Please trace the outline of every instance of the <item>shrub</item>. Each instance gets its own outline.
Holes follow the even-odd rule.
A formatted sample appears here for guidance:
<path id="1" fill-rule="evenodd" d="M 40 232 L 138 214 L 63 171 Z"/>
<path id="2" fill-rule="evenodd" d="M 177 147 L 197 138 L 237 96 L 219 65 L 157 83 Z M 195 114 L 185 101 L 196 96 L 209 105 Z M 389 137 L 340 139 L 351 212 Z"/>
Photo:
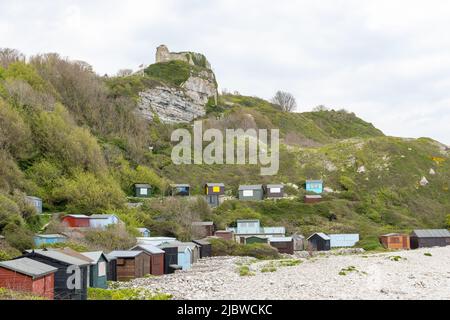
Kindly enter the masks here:
<path id="1" fill-rule="evenodd" d="M 55 202 L 65 203 L 67 211 L 75 213 L 81 212 L 88 213 L 102 213 L 105 211 L 123 207 L 125 200 L 125 196 L 123 192 L 114 180 L 107 176 L 98 178 L 93 173 L 78 172 L 72 179 L 64 178 L 59 181 L 59 186 L 54 191 L 53 197 Z"/>
<path id="2" fill-rule="evenodd" d="M 14 257 L 11 255 L 7 252 L 3 250 L 0 250 L 0 261 L 5 261 L 10 260 Z"/>
<path id="3" fill-rule="evenodd" d="M 250 270 L 249 266 L 245 265 L 244 265 L 239 268 L 239 275 L 242 276 L 253 276 L 256 275 L 252 272 Z"/>
<path id="4" fill-rule="evenodd" d="M 22 225 L 19 225 L 14 223 L 10 223 L 4 228 L 3 233 L 6 238 L 8 243 L 13 247 L 21 251 L 24 251 L 33 247 L 34 245 L 33 238 L 33 234 Z"/>
<path id="5" fill-rule="evenodd" d="M 85 241 L 87 246 L 92 249 L 99 250 L 123 250 L 128 249 L 136 244 L 136 238 L 129 234 L 124 226 L 118 225 L 113 225 L 103 230 L 90 230 L 85 233 Z"/>
<path id="6" fill-rule="evenodd" d="M 113 289 L 88 288 L 88 299 L 91 300 L 170 300 L 173 295 L 157 292 L 156 293 L 146 289 L 131 288 Z"/>
<path id="7" fill-rule="evenodd" d="M 89 251 L 89 248 L 86 246 L 82 244 L 75 242 L 71 241 L 67 241 L 69 242 L 62 242 L 50 244 L 41 244 L 39 247 L 39 249 L 50 248 L 69 248 L 78 252 L 84 252 Z"/>
<path id="8" fill-rule="evenodd" d="M 169 84 L 173 85 L 178 86 L 185 82 L 189 78 L 191 70 L 191 66 L 187 63 L 182 61 L 172 61 L 164 63 L 158 63 L 150 65 L 145 71 L 147 75 L 154 78 L 159 79 Z"/>
<path id="9" fill-rule="evenodd" d="M 258 243 L 245 245 L 237 243 L 233 241 L 229 241 L 222 239 L 210 239 L 212 247 L 212 256 L 246 256 L 253 257 L 259 259 L 278 259 L 280 256 L 277 250 L 269 245 L 265 244 Z"/>
<path id="10" fill-rule="evenodd" d="M 362 248 L 366 251 L 383 250 L 384 250 L 384 248 L 377 237 L 373 236 L 370 236 L 359 241 L 356 245 L 356 247 L 358 247 Z"/>

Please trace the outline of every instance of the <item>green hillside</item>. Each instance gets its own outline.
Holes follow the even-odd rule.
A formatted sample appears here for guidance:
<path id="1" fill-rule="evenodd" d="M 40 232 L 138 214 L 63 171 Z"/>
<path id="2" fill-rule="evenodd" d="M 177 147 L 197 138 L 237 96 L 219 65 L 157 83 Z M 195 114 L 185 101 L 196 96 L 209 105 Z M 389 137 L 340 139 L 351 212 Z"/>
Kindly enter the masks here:
<path id="1" fill-rule="evenodd" d="M 262 99 L 229 94 L 220 96 L 217 104 L 208 103 L 204 127 L 227 128 L 279 128 L 282 139 L 280 169 L 276 176 L 259 176 L 259 167 L 252 165 L 172 165 L 170 134 L 176 128 L 192 129 L 191 124 L 169 125 L 158 122 L 148 123 L 135 114 L 139 92 L 160 82 L 178 86 L 186 74 L 185 65 L 151 65 L 144 74 L 125 77 L 99 77 L 87 63 L 69 61 L 54 54 L 35 56 L 25 61 L 12 50 L 0 60 L 0 234 L 5 235 L 9 246 L 20 250 L 31 247 L 31 236 L 51 220 L 48 216 L 38 217 L 22 198 L 26 194 L 43 198 L 45 213 L 65 212 L 89 214 L 115 212 L 128 224 L 128 232 L 133 233 L 133 227 L 146 225 L 156 235 L 175 235 L 185 239 L 190 237 L 189 222 L 198 219 L 212 219 L 222 228 L 239 218 L 258 217 L 266 224 L 285 225 L 289 232 L 336 231 L 359 231 L 365 237 L 390 230 L 407 231 L 415 227 L 445 227 L 450 210 L 450 156 L 443 146 L 433 140 L 425 138 L 414 140 L 386 136 L 371 124 L 344 110 L 297 113 L 282 112 L 274 105 Z M 228 194 L 235 195 L 239 183 L 288 183 L 287 192 L 294 198 L 275 202 L 244 203 L 229 201 L 212 212 L 202 200 L 194 201 L 164 198 L 170 182 L 191 183 L 194 194 L 201 194 L 201 185 L 207 181 L 226 183 Z M 324 178 L 325 186 L 335 191 L 327 194 L 323 203 L 316 205 L 305 205 L 302 201 L 304 181 L 310 178 Z M 125 204 L 131 201 L 135 182 L 146 182 L 155 186 L 155 196 L 138 209 L 131 209 Z M 426 187 L 418 184 L 424 175 L 430 181 Z M 181 71 L 176 77 L 171 71 L 173 67 Z"/>

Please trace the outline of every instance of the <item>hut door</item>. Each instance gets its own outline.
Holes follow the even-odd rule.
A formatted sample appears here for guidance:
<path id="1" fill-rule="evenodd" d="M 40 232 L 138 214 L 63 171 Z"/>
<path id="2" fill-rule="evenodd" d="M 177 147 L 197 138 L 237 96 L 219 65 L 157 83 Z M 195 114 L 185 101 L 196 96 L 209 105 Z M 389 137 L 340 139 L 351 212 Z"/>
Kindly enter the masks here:
<path id="1" fill-rule="evenodd" d="M 407 237 L 403 237 L 403 248 L 408 248 L 409 247 L 407 241 Z"/>

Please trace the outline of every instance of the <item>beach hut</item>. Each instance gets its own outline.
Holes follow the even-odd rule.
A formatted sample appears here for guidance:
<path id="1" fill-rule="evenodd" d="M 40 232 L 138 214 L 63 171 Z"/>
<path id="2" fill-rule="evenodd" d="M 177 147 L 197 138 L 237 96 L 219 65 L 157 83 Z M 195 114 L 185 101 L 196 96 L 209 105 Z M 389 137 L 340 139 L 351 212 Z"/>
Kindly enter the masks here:
<path id="1" fill-rule="evenodd" d="M 191 255 L 191 264 L 193 264 L 197 262 L 200 257 L 200 246 L 197 244 L 193 242 L 182 242 L 179 244 L 188 246 L 191 250 L 192 254 Z"/>
<path id="2" fill-rule="evenodd" d="M 27 292 L 47 298 L 52 300 L 54 297 L 54 276 L 58 269 L 47 264 L 27 258 L 20 258 L 15 260 L 0 262 L 0 287 L 1 287 L 21 292 Z"/>
<path id="3" fill-rule="evenodd" d="M 234 237 L 236 241 L 241 243 L 245 243 L 246 241 L 245 239 L 251 236 L 262 237 L 266 238 L 277 237 L 285 237 L 285 227 L 261 227 L 259 219 L 246 219 L 244 220 L 237 220 L 237 227 L 231 227 L 227 228 L 228 231 L 232 231 L 234 233 Z"/>
<path id="4" fill-rule="evenodd" d="M 101 251 L 94 251 L 92 252 L 82 252 L 81 254 L 92 260 L 90 268 L 90 272 L 89 283 L 90 287 L 108 289 L 107 280 L 108 280 L 107 273 L 108 265 L 109 261 L 106 255 Z"/>
<path id="5" fill-rule="evenodd" d="M 108 259 L 107 268 L 107 281 L 117 281 L 117 258 L 109 255 L 107 254 L 105 254 L 106 258 Z"/>
<path id="6" fill-rule="evenodd" d="M 148 184 L 136 184 L 134 185 L 135 189 L 135 197 L 142 198 L 148 198 L 151 196 L 152 186 Z"/>
<path id="7" fill-rule="evenodd" d="M 390 234 L 386 234 L 379 237 L 381 243 L 385 248 L 390 249 L 396 249 L 400 250 L 405 249 L 410 249 L 410 242 L 409 235 L 405 234 L 395 233 L 388 233 Z"/>
<path id="8" fill-rule="evenodd" d="M 192 225 L 192 232 L 194 236 L 194 237 L 205 238 L 203 237 L 213 236 L 215 227 L 214 228 L 214 223 L 211 221 L 205 221 L 203 222 L 193 222 Z"/>
<path id="9" fill-rule="evenodd" d="M 303 235 L 295 234 L 293 235 L 292 236 L 294 248 L 294 251 L 302 251 L 306 249 L 306 241 L 304 236 Z"/>
<path id="10" fill-rule="evenodd" d="M 163 275 L 164 273 L 164 251 L 161 249 L 155 246 L 151 245 L 138 245 L 130 249 L 135 250 L 142 251 L 150 257 L 149 264 L 148 274 L 157 275 Z"/>
<path id="11" fill-rule="evenodd" d="M 266 198 L 271 199 L 276 199 L 283 198 L 284 196 L 284 185 L 282 184 L 269 184 L 265 186 L 265 194 Z"/>
<path id="12" fill-rule="evenodd" d="M 173 196 L 190 196 L 190 185 L 188 184 L 171 184 L 170 187 L 170 195 Z"/>
<path id="13" fill-rule="evenodd" d="M 307 239 L 308 243 L 308 249 L 315 251 L 326 251 L 330 250 L 331 246 L 330 245 L 330 237 L 323 233 L 315 233 L 312 235 Z"/>
<path id="14" fill-rule="evenodd" d="M 222 183 L 206 183 L 204 187 L 206 200 L 209 205 L 213 207 L 215 207 L 219 206 L 220 202 L 220 198 L 225 194 L 225 185 Z"/>
<path id="15" fill-rule="evenodd" d="M 66 227 L 77 228 L 83 227 L 86 228 L 90 227 L 90 217 L 85 215 L 72 214 L 64 216 L 61 220 L 62 224 L 66 226 Z"/>
<path id="16" fill-rule="evenodd" d="M 321 202 L 323 199 L 321 195 L 305 195 L 304 198 L 304 202 L 308 204 L 313 204 Z"/>
<path id="17" fill-rule="evenodd" d="M 411 249 L 423 248 L 432 247 L 442 247 L 450 245 L 450 232 L 445 229 L 422 229 L 418 230 L 415 230 L 411 233 L 410 238 L 410 243 Z"/>
<path id="18" fill-rule="evenodd" d="M 88 270 L 90 262 L 76 258 L 62 252 L 51 250 L 43 249 L 41 250 L 28 250 L 21 258 L 28 258 L 48 265 L 58 269 L 57 270 L 54 276 L 54 300 L 87 300 L 87 293 L 89 272 Z"/>
<path id="19" fill-rule="evenodd" d="M 144 227 L 140 227 L 142 228 L 137 228 L 138 232 L 140 233 L 141 237 L 147 238 L 151 236 L 151 234 L 150 230 Z"/>
<path id="20" fill-rule="evenodd" d="M 38 235 L 34 235 L 34 243 L 36 247 L 39 247 L 43 245 L 47 245 L 52 244 L 65 242 L 67 241 L 67 237 L 63 235 L 59 234 L 36 234 Z"/>
<path id="21" fill-rule="evenodd" d="M 132 251 L 134 250 L 121 251 L 111 251 L 108 255 L 116 258 L 117 281 L 127 281 L 131 280 L 135 278 L 140 278 L 147 274 L 144 269 L 145 257 L 143 251 Z"/>
<path id="22" fill-rule="evenodd" d="M 170 274 L 174 272 L 178 267 L 178 248 L 176 245 L 172 245 L 168 243 L 163 244 L 159 245 L 159 248 L 164 251 L 164 274 Z"/>
<path id="23" fill-rule="evenodd" d="M 359 240 L 359 234 L 329 234 L 330 240 L 330 247 L 333 248 L 354 247 Z"/>
<path id="24" fill-rule="evenodd" d="M 106 229 L 108 226 L 113 225 L 123 224 L 123 223 L 116 215 L 112 214 L 94 214 L 89 217 L 89 225 L 91 228 Z"/>
<path id="25" fill-rule="evenodd" d="M 379 239 L 381 243 L 385 248 L 390 249 L 410 249 L 410 242 L 409 235 L 405 234 L 395 233 L 388 233 L 390 234 L 385 234 L 380 236 Z"/>
<path id="26" fill-rule="evenodd" d="M 214 235 L 219 238 L 221 238 L 225 240 L 230 240 L 230 241 L 234 239 L 234 235 L 233 231 L 227 230 L 217 230 Z"/>
<path id="27" fill-rule="evenodd" d="M 26 196 L 25 198 L 26 202 L 32 206 L 36 209 L 37 214 L 42 214 L 43 210 L 43 203 L 42 199 L 34 196 Z"/>
<path id="28" fill-rule="evenodd" d="M 312 192 L 318 194 L 324 193 L 323 192 L 323 180 L 306 180 L 305 187 L 306 191 L 308 192 Z"/>
<path id="29" fill-rule="evenodd" d="M 245 243 L 247 244 L 264 243 L 268 244 L 268 238 L 256 236 L 250 236 L 245 238 Z"/>
<path id="30" fill-rule="evenodd" d="M 290 254 L 294 254 L 294 243 L 292 237 L 273 237 L 269 239 L 269 243 L 272 247 L 276 248 L 279 252 L 279 253 Z"/>
<path id="31" fill-rule="evenodd" d="M 200 239 L 198 240 L 193 240 L 192 242 L 200 246 L 200 258 L 204 258 L 209 257 L 211 256 L 211 252 L 212 248 L 211 243 L 209 242 L 205 239 Z"/>
<path id="32" fill-rule="evenodd" d="M 187 270 L 191 268 L 192 264 L 193 256 L 192 258 L 193 253 L 191 247 L 188 245 L 179 245 L 177 246 L 178 250 L 178 265 L 182 267 L 182 270 Z"/>
<path id="33" fill-rule="evenodd" d="M 264 192 L 263 187 L 262 185 L 240 185 L 238 191 L 238 196 L 239 200 L 247 201 L 249 200 L 253 201 L 257 201 L 262 200 L 264 196 Z"/>

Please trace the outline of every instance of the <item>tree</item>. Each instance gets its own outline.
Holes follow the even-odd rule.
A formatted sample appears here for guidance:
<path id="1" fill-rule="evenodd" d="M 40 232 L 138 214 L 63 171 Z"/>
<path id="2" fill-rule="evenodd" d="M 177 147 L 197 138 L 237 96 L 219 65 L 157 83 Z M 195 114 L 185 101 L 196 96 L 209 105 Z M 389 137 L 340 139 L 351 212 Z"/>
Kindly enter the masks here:
<path id="1" fill-rule="evenodd" d="M 281 110 L 285 112 L 290 112 L 294 111 L 297 107 L 297 105 L 295 97 L 291 94 L 287 92 L 281 91 L 277 91 L 275 95 L 272 99 L 272 103 L 280 107 Z"/>

